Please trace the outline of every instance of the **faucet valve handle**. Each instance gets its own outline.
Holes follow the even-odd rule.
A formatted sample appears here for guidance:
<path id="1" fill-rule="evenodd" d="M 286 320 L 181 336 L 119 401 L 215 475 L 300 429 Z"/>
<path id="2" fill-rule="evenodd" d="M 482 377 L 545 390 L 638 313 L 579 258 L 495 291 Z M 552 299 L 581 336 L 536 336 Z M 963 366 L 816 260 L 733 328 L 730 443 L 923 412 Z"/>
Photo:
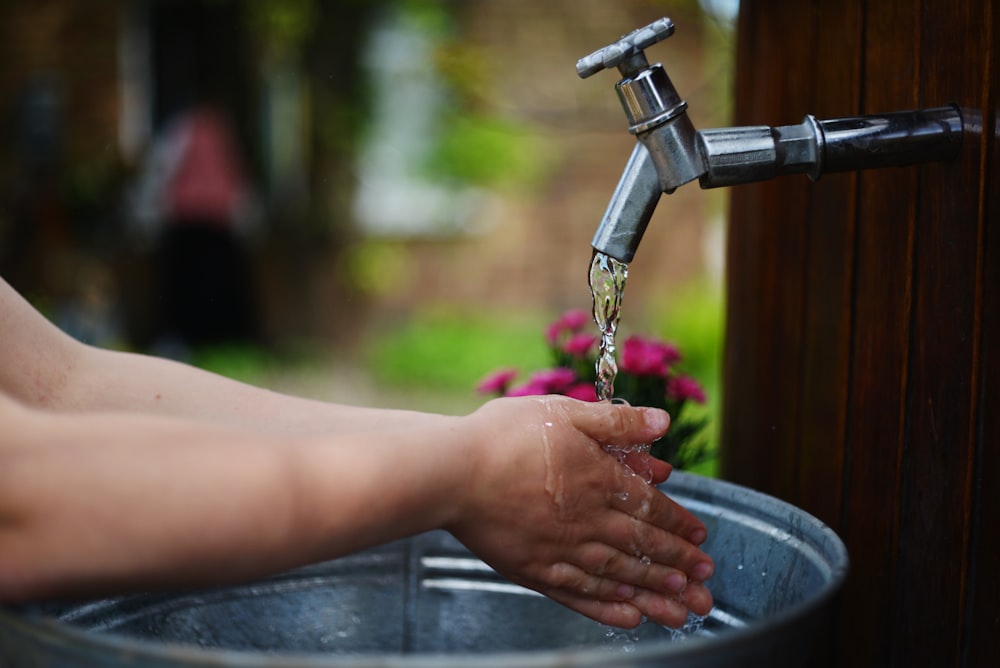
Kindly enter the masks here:
<path id="1" fill-rule="evenodd" d="M 579 60 L 576 67 L 579 77 L 586 78 L 602 70 L 617 66 L 624 77 L 630 77 L 649 65 L 644 54 L 644 49 L 672 36 L 675 28 L 671 19 L 664 17 L 644 27 L 633 31 L 612 44 L 606 46 Z"/>

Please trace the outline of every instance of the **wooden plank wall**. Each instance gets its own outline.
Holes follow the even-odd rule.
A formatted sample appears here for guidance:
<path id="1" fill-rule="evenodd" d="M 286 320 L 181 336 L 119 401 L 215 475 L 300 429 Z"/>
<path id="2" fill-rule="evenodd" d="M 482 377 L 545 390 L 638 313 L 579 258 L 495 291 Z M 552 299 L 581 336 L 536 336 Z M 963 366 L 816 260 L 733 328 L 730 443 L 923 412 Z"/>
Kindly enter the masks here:
<path id="1" fill-rule="evenodd" d="M 815 666 L 993 666 L 1000 656 L 1000 296 L 1000 174 L 996 141 L 997 45 L 1000 10 L 989 0 L 743 0 L 738 33 L 736 123 L 777 125 L 798 122 L 806 112 L 824 118 L 959 103 L 967 133 L 961 157 L 953 163 L 825 176 L 815 184 L 797 176 L 732 189 L 727 273 L 728 298 L 722 437 L 722 476 L 796 503 L 834 527 L 846 541 L 853 564 L 835 626 L 822 641 Z"/>

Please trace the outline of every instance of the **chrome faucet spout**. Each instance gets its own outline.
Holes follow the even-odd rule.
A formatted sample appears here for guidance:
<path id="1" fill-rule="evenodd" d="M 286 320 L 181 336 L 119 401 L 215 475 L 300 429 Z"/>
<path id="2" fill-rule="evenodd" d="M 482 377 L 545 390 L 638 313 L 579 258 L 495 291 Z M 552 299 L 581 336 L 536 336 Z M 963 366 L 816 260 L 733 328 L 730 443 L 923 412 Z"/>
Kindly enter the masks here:
<path id="1" fill-rule="evenodd" d="M 593 239 L 593 248 L 626 263 L 631 261 L 662 193 L 672 193 L 677 187 L 697 179 L 703 189 L 767 180 L 783 174 L 807 174 L 813 181 L 828 173 L 897 166 L 955 159 L 961 148 L 963 132 L 962 116 L 957 106 L 820 120 L 808 114 L 800 124 L 784 126 L 752 126 L 696 131 L 687 115 L 687 104 L 681 99 L 661 64 L 649 64 L 643 50 L 672 35 L 675 25 L 665 17 L 581 59 L 577 64 L 578 75 L 584 79 L 606 68 L 617 67 L 622 76 L 615 88 L 637 143 Z"/>
<path id="2" fill-rule="evenodd" d="M 592 243 L 594 249 L 624 262 L 631 261 L 661 194 L 673 192 L 677 187 L 699 178 L 706 170 L 698 146 L 698 134 L 686 113 L 687 105 L 679 96 L 661 64 L 648 64 L 643 49 L 668 37 L 674 32 L 674 24 L 667 18 L 663 18 L 578 61 L 578 75 L 585 78 L 608 67 L 617 67 L 623 77 L 615 87 L 629 122 L 629 131 L 637 137 L 638 142 L 625 169 Z"/>
<path id="3" fill-rule="evenodd" d="M 662 190 L 657 172 L 650 154 L 642 143 L 636 143 L 635 147 L 592 241 L 592 248 L 625 263 L 631 262 L 644 232 L 658 203 Z"/>

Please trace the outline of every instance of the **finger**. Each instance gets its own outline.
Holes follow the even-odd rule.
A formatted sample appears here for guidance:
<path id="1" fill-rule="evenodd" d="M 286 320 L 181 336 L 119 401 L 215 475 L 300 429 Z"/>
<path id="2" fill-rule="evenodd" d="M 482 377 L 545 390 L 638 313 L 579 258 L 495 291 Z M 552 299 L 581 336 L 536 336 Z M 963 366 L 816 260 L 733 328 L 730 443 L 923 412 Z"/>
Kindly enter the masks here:
<path id="1" fill-rule="evenodd" d="M 668 531 L 684 538 L 697 545 L 703 543 L 707 536 L 704 523 L 684 507 L 659 490 L 651 489 L 650 494 L 649 514 L 640 518 Z M 640 505 L 640 511 L 644 508 Z"/>
<path id="2" fill-rule="evenodd" d="M 711 612 L 714 602 L 711 592 L 704 584 L 696 582 L 690 582 L 687 588 L 680 592 L 663 592 L 650 589 L 637 588 L 634 596 L 629 600 L 648 616 L 652 618 L 661 613 L 669 616 L 668 620 L 661 622 L 675 628 L 685 623 L 688 612 L 701 616 L 706 616 Z M 685 608 L 683 614 L 677 606 Z"/>
<path id="3" fill-rule="evenodd" d="M 709 614 L 714 604 L 713 596 L 710 591 L 704 584 L 697 582 L 690 582 L 688 587 L 682 594 L 680 599 L 695 615 L 705 616 Z"/>
<path id="4" fill-rule="evenodd" d="M 617 519 L 593 525 L 587 540 L 606 544 L 624 553 L 647 559 L 654 563 L 663 565 L 683 571 L 689 579 L 703 582 L 711 577 L 714 572 L 714 562 L 706 553 L 689 541 L 673 533 L 623 513 Z"/>
<path id="5" fill-rule="evenodd" d="M 627 615 L 628 624 L 617 621 L 607 621 L 607 616 L 595 617 L 593 611 L 598 610 L 600 615 L 619 614 L 624 610 L 620 607 L 596 606 L 588 604 L 581 609 L 582 604 L 589 599 L 606 603 L 627 603 L 633 606 L 641 613 L 657 623 L 680 629 L 687 621 L 689 611 L 702 616 L 709 614 L 713 605 L 712 595 L 702 583 L 692 582 L 683 590 L 678 592 L 665 592 L 628 585 L 611 579 L 592 576 L 569 564 L 559 564 L 553 567 L 549 580 L 551 585 L 535 588 L 540 592 L 592 618 L 607 624 L 632 628 L 631 612 Z M 569 605 L 566 601 L 574 601 L 575 605 Z"/>
<path id="6" fill-rule="evenodd" d="M 688 580 L 703 582 L 710 579 L 714 573 L 714 562 L 710 556 L 692 544 L 668 532 L 653 529 L 647 535 L 643 535 L 643 528 L 637 531 L 637 535 L 625 540 L 629 542 L 610 543 L 632 554 L 636 554 L 654 564 L 683 572 Z M 654 589 L 662 591 L 665 586 L 658 586 L 647 580 L 647 584 Z"/>
<path id="7" fill-rule="evenodd" d="M 643 613 L 630 601 L 599 600 L 564 590 L 555 589 L 550 591 L 541 592 L 551 599 L 599 623 L 620 628 L 635 629 L 643 620 Z"/>
<path id="8" fill-rule="evenodd" d="M 654 562 L 640 554 L 627 554 L 609 545 L 592 542 L 580 546 L 574 555 L 574 563 L 589 575 L 608 578 L 616 582 L 652 590 L 664 593 L 679 594 L 687 588 L 689 580 L 687 575 L 680 569 Z M 606 592 L 610 592 L 627 599 L 625 592 L 615 591 L 610 587 L 605 587 L 598 596 L 607 597 Z M 596 593 L 592 590 L 584 593 Z"/>
<path id="9" fill-rule="evenodd" d="M 610 493 L 610 502 L 612 507 L 641 521 L 646 522 L 681 537 L 695 545 L 703 544 L 707 537 L 707 532 L 703 523 L 689 511 L 659 490 L 631 477 L 623 477 L 620 483 L 622 488 Z"/>
<path id="10" fill-rule="evenodd" d="M 673 470 L 670 464 L 647 453 L 638 451 L 625 452 L 623 463 L 632 471 L 638 474 L 652 484 L 660 484 L 666 481 Z"/>
<path id="11" fill-rule="evenodd" d="M 578 565 L 566 562 L 559 562 L 549 567 L 543 577 L 542 589 L 546 591 L 558 589 L 601 600 L 628 600 L 635 594 L 635 586 L 590 572 Z"/>
<path id="12" fill-rule="evenodd" d="M 689 612 L 688 608 L 679 595 L 665 595 L 647 590 L 637 590 L 635 596 L 628 602 L 633 605 L 644 615 L 653 622 L 673 628 L 681 628 L 687 621 Z"/>
<path id="13" fill-rule="evenodd" d="M 663 436 L 669 427 L 670 417 L 668 413 L 661 409 L 646 407 L 633 407 L 626 404 L 613 404 L 609 402 L 594 403 L 564 398 L 554 398 L 561 410 L 565 411 L 575 427 L 602 445 L 628 446 L 653 442 Z"/>

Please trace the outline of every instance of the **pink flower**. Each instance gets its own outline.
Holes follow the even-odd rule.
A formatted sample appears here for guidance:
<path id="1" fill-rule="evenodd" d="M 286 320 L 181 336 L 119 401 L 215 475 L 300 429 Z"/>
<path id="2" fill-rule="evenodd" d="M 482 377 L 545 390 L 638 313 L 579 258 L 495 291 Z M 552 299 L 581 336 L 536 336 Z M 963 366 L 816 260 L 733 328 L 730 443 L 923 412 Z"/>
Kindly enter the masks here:
<path id="1" fill-rule="evenodd" d="M 563 345 L 562 350 L 566 353 L 575 357 L 585 357 L 589 352 L 597 340 L 597 335 L 589 335 L 581 332 L 573 334 Z"/>
<path id="2" fill-rule="evenodd" d="M 666 377 L 669 371 L 670 365 L 680 360 L 680 354 L 675 346 L 652 339 L 647 339 L 637 336 L 631 336 L 623 342 L 620 366 L 621 371 L 638 375 L 651 375 Z"/>
<path id="3" fill-rule="evenodd" d="M 507 368 L 496 371 L 490 374 L 477 385 L 477 391 L 484 394 L 504 394 L 510 384 L 517 375 L 518 371 L 512 368 Z"/>
<path id="4" fill-rule="evenodd" d="M 527 383 L 511 389 L 504 395 L 510 397 L 555 394 L 563 394 L 576 380 L 576 375 L 572 370 L 560 367 L 536 372 L 532 375 Z"/>
<path id="5" fill-rule="evenodd" d="M 510 397 L 532 396 L 549 394 L 544 386 L 538 383 L 529 381 L 528 383 L 512 388 L 503 396 Z"/>
<path id="6" fill-rule="evenodd" d="M 581 382 L 570 386 L 565 392 L 566 396 L 584 401 L 593 402 L 598 402 L 595 384 L 591 383 Z"/>
<path id="7" fill-rule="evenodd" d="M 570 369 L 560 367 L 541 371 L 532 374 L 530 382 L 545 388 L 547 394 L 557 393 L 561 393 L 577 380 L 575 372 Z"/>
<path id="8" fill-rule="evenodd" d="M 564 332 L 575 333 L 582 329 L 589 321 L 589 317 L 586 311 L 578 309 L 565 312 L 561 317 L 551 324 L 549 326 L 546 331 L 546 339 L 550 345 L 556 345 Z"/>
<path id="9" fill-rule="evenodd" d="M 690 377 L 684 376 L 677 376 L 668 381 L 666 389 L 666 394 L 668 398 L 677 401 L 683 401 L 689 399 L 702 404 L 706 402 L 706 396 L 703 390 L 697 381 Z"/>

